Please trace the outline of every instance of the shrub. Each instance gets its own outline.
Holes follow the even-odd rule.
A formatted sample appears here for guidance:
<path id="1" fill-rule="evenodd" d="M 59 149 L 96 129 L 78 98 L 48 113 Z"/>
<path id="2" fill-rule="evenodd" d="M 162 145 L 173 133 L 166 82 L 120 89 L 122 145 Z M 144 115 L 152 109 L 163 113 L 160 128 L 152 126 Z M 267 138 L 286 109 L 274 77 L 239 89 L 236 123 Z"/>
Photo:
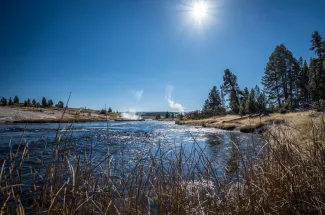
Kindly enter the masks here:
<path id="1" fill-rule="evenodd" d="M 286 114 L 288 112 L 286 108 L 280 108 L 279 113 L 284 114 Z"/>
<path id="2" fill-rule="evenodd" d="M 321 112 L 323 109 L 322 105 L 318 102 L 314 102 L 312 106 L 312 108 L 314 111 Z"/>
<path id="3" fill-rule="evenodd" d="M 104 109 L 103 109 L 98 113 L 101 114 L 106 114 L 108 112 Z"/>
<path id="4" fill-rule="evenodd" d="M 55 106 L 58 108 L 63 108 L 64 107 L 64 103 L 61 101 L 59 101 Z"/>

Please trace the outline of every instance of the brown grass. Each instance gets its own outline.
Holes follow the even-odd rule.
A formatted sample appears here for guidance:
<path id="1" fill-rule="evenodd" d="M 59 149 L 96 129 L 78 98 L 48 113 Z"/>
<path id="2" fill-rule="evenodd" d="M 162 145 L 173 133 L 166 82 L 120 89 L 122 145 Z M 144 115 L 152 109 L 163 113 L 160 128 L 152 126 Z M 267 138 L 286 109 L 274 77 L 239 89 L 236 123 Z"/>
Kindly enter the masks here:
<path id="1" fill-rule="evenodd" d="M 270 114 L 270 116 L 252 117 L 247 116 L 241 117 L 237 115 L 218 116 L 206 119 L 196 120 L 188 120 L 178 121 L 177 124 L 188 125 L 203 125 L 206 127 L 212 127 L 225 130 L 232 130 L 238 128 L 240 131 L 248 133 L 253 132 L 257 129 L 261 128 L 266 125 L 273 125 L 286 123 L 291 121 L 292 119 L 309 117 L 307 116 L 312 112 L 309 111 L 305 112 L 292 113 L 282 114 L 277 113 L 273 114 Z"/>
<path id="2" fill-rule="evenodd" d="M 120 175 L 121 168 L 111 159 L 114 154 L 108 153 L 99 161 L 94 159 L 95 155 L 86 147 L 76 144 L 70 139 L 58 139 L 53 143 L 47 143 L 46 147 L 50 150 L 50 159 L 46 160 L 44 156 L 45 152 L 39 151 L 38 166 L 29 166 L 30 146 L 21 141 L 17 149 L 11 148 L 6 159 L 2 162 L 0 174 L 0 209 L 3 214 L 23 214 L 28 213 L 41 214 L 220 214 L 325 214 L 325 123 L 324 116 L 298 118 L 292 113 L 292 120 L 285 124 L 275 126 L 265 133 L 265 140 L 259 144 L 242 148 L 234 141 L 231 154 L 227 163 L 225 177 L 221 177 L 216 174 L 215 169 L 201 147 L 194 147 L 189 155 L 185 153 L 183 147 L 166 155 L 160 146 L 156 155 L 148 154 L 147 158 L 139 158 L 129 174 Z M 32 183 L 23 183 L 26 178 L 31 179 Z M 273 119 L 282 120 L 282 116 L 274 116 Z"/>

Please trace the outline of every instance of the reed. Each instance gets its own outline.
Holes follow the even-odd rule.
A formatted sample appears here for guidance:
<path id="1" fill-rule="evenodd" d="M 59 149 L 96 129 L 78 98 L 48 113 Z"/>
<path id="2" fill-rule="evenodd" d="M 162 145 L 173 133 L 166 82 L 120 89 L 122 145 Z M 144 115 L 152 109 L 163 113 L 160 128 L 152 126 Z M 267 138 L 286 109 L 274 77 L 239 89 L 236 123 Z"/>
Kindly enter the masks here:
<path id="1" fill-rule="evenodd" d="M 107 150 L 104 157 L 96 155 L 92 141 L 84 140 L 83 146 L 69 134 L 69 130 L 58 135 L 56 139 L 25 144 L 22 137 L 18 145 L 11 145 L 7 157 L 2 161 L 0 176 L 0 206 L 1 214 L 323 214 L 325 210 L 325 121 L 323 115 L 285 125 L 276 125 L 265 133 L 264 141 L 243 147 L 237 142 L 232 142 L 232 150 L 225 166 L 217 166 L 205 153 L 205 148 L 194 140 L 191 150 L 186 152 L 182 143 L 178 147 L 166 148 L 160 144 L 147 150 L 146 154 L 135 158 L 132 164 L 115 159 L 119 152 Z"/>

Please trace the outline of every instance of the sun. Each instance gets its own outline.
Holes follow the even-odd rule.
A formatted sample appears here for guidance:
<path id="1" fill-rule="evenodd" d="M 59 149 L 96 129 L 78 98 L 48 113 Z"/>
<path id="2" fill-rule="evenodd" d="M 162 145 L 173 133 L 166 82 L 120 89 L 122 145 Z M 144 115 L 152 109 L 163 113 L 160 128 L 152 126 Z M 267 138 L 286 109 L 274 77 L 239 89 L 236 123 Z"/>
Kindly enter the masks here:
<path id="1" fill-rule="evenodd" d="M 203 2 L 195 2 L 192 7 L 192 13 L 194 17 L 197 21 L 201 21 L 206 17 L 207 13 L 207 5 Z"/>

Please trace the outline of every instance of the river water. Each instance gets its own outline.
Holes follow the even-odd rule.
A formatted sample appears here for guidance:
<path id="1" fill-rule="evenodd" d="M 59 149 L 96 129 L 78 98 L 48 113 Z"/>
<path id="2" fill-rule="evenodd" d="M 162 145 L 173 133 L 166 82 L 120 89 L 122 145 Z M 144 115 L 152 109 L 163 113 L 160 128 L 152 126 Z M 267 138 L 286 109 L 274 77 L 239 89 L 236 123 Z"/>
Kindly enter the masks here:
<path id="1" fill-rule="evenodd" d="M 9 152 L 9 142 L 15 150 L 21 141 L 23 148 L 27 143 L 29 152 L 41 150 L 58 136 L 62 142 L 67 140 L 81 146 L 80 148 L 86 147 L 91 148 L 94 158 L 100 161 L 107 153 L 114 154 L 114 159 L 126 165 L 130 165 L 140 158 L 144 159 L 155 152 L 159 148 L 163 148 L 165 152 L 169 150 L 174 152 L 182 148 L 185 154 L 190 154 L 193 150 L 193 144 L 201 150 L 215 166 L 222 170 L 226 164 L 230 157 L 235 145 L 240 148 L 254 147 L 259 142 L 261 137 L 257 135 L 241 133 L 236 131 L 225 131 L 213 128 L 204 128 L 197 126 L 190 126 L 176 125 L 174 122 L 152 121 L 116 122 L 96 122 L 86 123 L 64 124 L 53 124 L 22 124 L 0 125 L 0 161 L 8 158 Z"/>

